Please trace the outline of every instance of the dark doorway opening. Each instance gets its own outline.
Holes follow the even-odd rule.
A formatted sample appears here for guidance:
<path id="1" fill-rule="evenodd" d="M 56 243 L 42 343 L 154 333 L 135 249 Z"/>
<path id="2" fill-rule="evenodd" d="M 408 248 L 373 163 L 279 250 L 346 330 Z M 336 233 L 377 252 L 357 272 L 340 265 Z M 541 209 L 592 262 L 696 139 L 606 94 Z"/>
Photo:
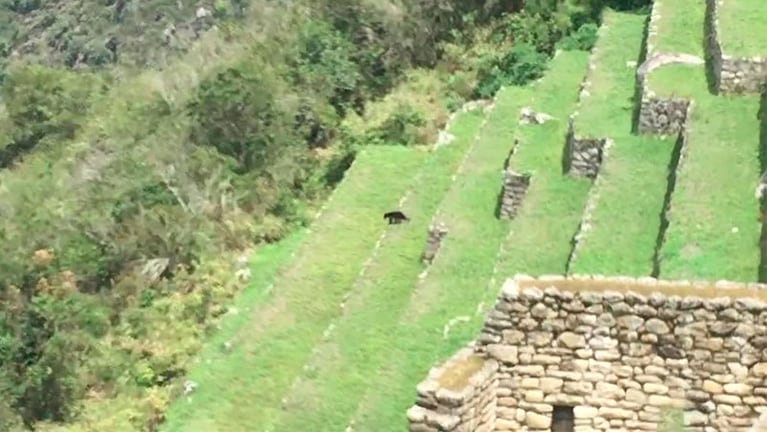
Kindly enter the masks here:
<path id="1" fill-rule="evenodd" d="M 553 411 L 551 432 L 574 432 L 574 408 L 569 406 L 554 406 Z"/>

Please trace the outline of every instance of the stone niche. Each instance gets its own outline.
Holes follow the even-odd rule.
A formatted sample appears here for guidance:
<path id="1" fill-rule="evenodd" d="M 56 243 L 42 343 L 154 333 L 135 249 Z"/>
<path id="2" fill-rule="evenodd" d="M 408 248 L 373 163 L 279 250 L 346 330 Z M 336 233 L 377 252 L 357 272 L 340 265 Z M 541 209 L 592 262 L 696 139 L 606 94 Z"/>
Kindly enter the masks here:
<path id="1" fill-rule="evenodd" d="M 499 216 L 503 219 L 513 219 L 521 206 L 525 197 L 531 181 L 531 175 L 518 173 L 508 168 L 504 174 L 504 179 Z"/>
<path id="2" fill-rule="evenodd" d="M 587 276 L 570 277 L 546 276 L 537 279 L 520 275 L 506 281 L 494 309 L 488 314 L 483 330 L 472 347 L 463 349 L 443 365 L 432 370 L 428 378 L 417 386 L 417 402 L 408 412 L 411 432 L 470 432 L 481 431 L 550 432 L 557 416 L 565 427 L 556 430 L 597 431 L 657 431 L 667 410 L 682 410 L 686 432 L 747 431 L 767 409 L 767 292 L 762 284 L 672 282 L 646 278 Z"/>
<path id="3" fill-rule="evenodd" d="M 711 63 L 711 67 L 718 91 L 725 94 L 759 93 L 767 80 L 767 57 L 762 56 L 752 57 L 735 57 L 727 55 L 720 43 L 718 18 L 722 0 L 706 0 L 706 25 L 707 35 L 706 40 L 707 56 Z"/>
<path id="4" fill-rule="evenodd" d="M 565 169 L 568 174 L 578 177 L 596 178 L 598 174 L 604 157 L 604 153 L 608 145 L 608 140 L 604 138 L 591 138 L 579 137 L 574 133 L 572 120 L 566 141 L 565 156 Z"/>
<path id="5" fill-rule="evenodd" d="M 430 265 L 435 258 L 440 248 L 442 241 L 449 231 L 443 223 L 439 223 L 430 227 L 429 230 L 426 247 L 421 257 L 422 264 Z"/>

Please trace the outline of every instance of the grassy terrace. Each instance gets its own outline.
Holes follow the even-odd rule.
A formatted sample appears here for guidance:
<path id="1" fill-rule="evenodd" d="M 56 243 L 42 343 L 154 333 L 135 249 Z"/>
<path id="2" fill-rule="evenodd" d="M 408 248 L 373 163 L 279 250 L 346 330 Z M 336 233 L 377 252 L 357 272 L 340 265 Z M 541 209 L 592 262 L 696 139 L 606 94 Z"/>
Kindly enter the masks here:
<path id="1" fill-rule="evenodd" d="M 705 13 L 705 0 L 661 0 L 660 4 L 656 2 L 654 7 L 659 7 L 660 17 L 658 24 L 658 32 L 655 36 L 654 41 L 655 51 L 659 53 L 685 53 L 694 55 L 704 58 L 703 34 Z"/>
<path id="2" fill-rule="evenodd" d="M 424 247 L 430 220 L 451 185 L 451 177 L 456 171 L 479 131 L 483 116 L 481 111 L 460 114 L 451 131 L 457 139 L 447 146 L 439 148 L 427 162 L 411 195 L 404 206 L 404 210 L 412 220 L 409 224 L 392 227 L 380 248 L 378 254 L 365 273 L 357 282 L 342 317 L 337 323 L 331 337 L 319 346 L 309 364 L 307 370 L 288 395 L 288 408 L 262 429 L 274 431 L 298 431 L 343 430 L 366 388 L 368 378 L 377 372 L 389 348 L 401 314 L 404 310 L 417 281 L 418 274 L 423 270 L 419 257 Z"/>
<path id="3" fill-rule="evenodd" d="M 753 196 L 753 189 L 760 173 L 758 154 L 759 145 L 758 96 L 715 96 L 708 93 L 703 67 L 677 66 L 665 67 L 651 73 L 652 86 L 660 94 L 674 94 L 688 96 L 696 101 L 690 122 L 690 130 L 687 154 L 681 168 L 671 206 L 670 225 L 662 252 L 661 275 L 665 278 L 729 279 L 739 281 L 754 281 L 758 276 L 760 224 L 757 219 L 758 206 Z"/>
<path id="4" fill-rule="evenodd" d="M 496 264 L 500 275 L 523 273 L 535 275 L 564 273 L 571 248 L 571 240 L 578 227 L 591 184 L 591 180 L 573 178 L 562 174 L 561 158 L 568 127 L 566 119 L 576 108 L 578 93 L 570 79 L 557 82 L 552 81 L 541 84 L 532 101 L 532 107 L 555 116 L 558 120 L 539 125 L 527 125 L 520 128 L 519 134 L 521 145 L 511 160 L 511 166 L 516 170 L 532 174 L 532 180 L 526 199 L 517 216 L 511 223 L 511 231 L 504 242 Z M 574 53 L 560 53 L 564 58 L 555 59 L 562 64 L 549 73 L 569 70 L 574 77 L 583 75 L 586 71 L 588 54 L 584 52 Z"/>
<path id="5" fill-rule="evenodd" d="M 639 276 L 651 274 L 653 259 L 667 185 L 667 174 L 674 146 L 673 140 L 663 141 L 654 137 L 632 135 L 631 130 L 635 68 L 627 66 L 627 62 L 636 61 L 641 49 L 645 16 L 605 11 L 604 22 L 608 27 L 597 42 L 598 56 L 592 76 L 591 95 L 583 100 L 576 121 L 576 131 L 583 136 L 611 138 L 615 142 L 601 168 L 601 179 L 594 192 L 598 194 L 597 203 L 592 218 L 592 228 L 583 238 L 578 257 L 571 266 L 572 273 L 621 274 Z"/>
<path id="6" fill-rule="evenodd" d="M 719 36 L 722 50 L 725 54 L 737 57 L 767 56 L 767 40 L 763 36 L 767 31 L 767 9 L 763 0 L 729 0 L 724 2 L 718 10 L 719 20 Z"/>
<path id="7" fill-rule="evenodd" d="M 584 53 L 563 53 L 554 62 L 545 79 L 533 88 L 511 88 L 503 91 L 476 148 L 467 161 L 463 175 L 458 178 L 443 202 L 441 211 L 450 231 L 443 245 L 443 249 L 424 280 L 417 287 L 397 329 L 386 342 L 387 355 L 378 371 L 369 384 L 352 418 L 354 431 L 404 430 L 408 424 L 404 414 L 413 401 L 413 386 L 422 379 L 430 367 L 453 353 L 455 349 L 475 336 L 482 323 L 482 316 L 476 314 L 479 303 L 493 302 L 496 292 L 486 289 L 492 274 L 498 249 L 509 229 L 508 222 L 496 220 L 493 213 L 501 183 L 500 169 L 510 147 L 520 106 L 529 102 L 533 90 L 538 98 L 548 95 L 562 99 L 569 93 L 573 102 L 586 64 Z M 556 147 L 561 155 L 563 135 L 539 142 L 522 142 L 522 152 L 527 147 Z M 447 338 L 443 338 L 443 327 L 452 319 L 460 316 L 471 317 L 470 323 L 456 324 L 449 332 Z M 552 171 L 560 169 L 557 163 L 550 159 Z M 562 110 L 561 123 L 565 122 L 566 110 Z M 546 231 L 538 230 L 544 237 Z M 564 267 L 564 260 L 557 267 Z"/>
<path id="8" fill-rule="evenodd" d="M 385 211 L 396 206 L 400 198 L 413 184 L 413 175 L 421 166 L 427 153 L 401 147 L 368 148 L 360 154 L 344 181 L 339 185 L 326 210 L 315 223 L 289 266 L 279 273 L 267 299 L 262 299 L 241 323 L 232 351 L 209 364 L 205 361 L 188 376 L 200 385 L 190 403 L 183 397 L 169 410 L 163 431 L 229 431 L 252 430 L 279 409 L 280 398 L 299 372 L 331 320 L 340 313 L 339 304 L 343 296 L 351 287 L 365 259 L 370 253 L 385 228 L 380 216 Z M 343 246 L 339 247 L 339 238 L 343 238 Z"/>

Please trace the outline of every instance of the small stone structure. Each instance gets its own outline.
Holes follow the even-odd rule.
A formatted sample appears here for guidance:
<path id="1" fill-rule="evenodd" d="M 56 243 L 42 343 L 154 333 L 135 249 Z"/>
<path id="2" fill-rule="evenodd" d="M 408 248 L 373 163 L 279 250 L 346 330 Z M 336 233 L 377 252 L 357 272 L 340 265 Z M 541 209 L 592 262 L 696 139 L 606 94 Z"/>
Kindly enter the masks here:
<path id="1" fill-rule="evenodd" d="M 714 74 L 719 78 L 717 88 L 720 93 L 729 94 L 758 93 L 767 80 L 767 58 L 763 57 L 745 58 L 733 58 L 724 54 L 720 62 L 714 62 L 717 72 Z"/>
<path id="2" fill-rule="evenodd" d="M 548 114 L 536 112 L 536 111 L 529 107 L 523 107 L 520 112 L 519 124 L 525 125 L 530 124 L 542 124 L 546 122 L 554 119 L 554 117 Z"/>
<path id="3" fill-rule="evenodd" d="M 748 431 L 767 407 L 767 285 L 753 283 L 666 281 L 648 278 L 589 276 L 545 276 L 537 278 L 519 275 L 505 283 L 494 309 L 490 311 L 478 340 L 429 373 L 429 377 L 417 386 L 417 403 L 408 412 L 411 432 L 470 432 L 481 431 L 550 432 L 554 413 L 571 414 L 575 431 L 655 431 L 661 423 L 665 410 L 682 410 L 687 432 Z"/>
<path id="4" fill-rule="evenodd" d="M 704 65 L 704 61 L 698 57 L 685 54 L 655 54 L 644 62 L 637 70 L 637 83 L 641 96 L 637 131 L 641 134 L 672 134 L 681 132 L 686 122 L 690 99 L 678 97 L 660 97 L 650 88 L 647 82 L 648 74 L 658 67 L 670 64 Z"/>
<path id="5" fill-rule="evenodd" d="M 638 121 L 638 132 L 641 134 L 669 134 L 679 133 L 683 129 L 687 119 L 687 114 L 690 103 L 689 99 L 675 97 L 669 98 L 665 98 L 657 97 L 652 91 L 645 87 L 642 94 L 640 111 L 640 115 Z"/>
<path id="6" fill-rule="evenodd" d="M 758 184 L 755 191 L 755 197 L 757 200 L 764 201 L 767 196 L 767 170 L 761 176 Z"/>
<path id="7" fill-rule="evenodd" d="M 421 257 L 421 261 L 426 265 L 430 265 L 435 258 L 440 248 L 442 240 L 448 234 L 448 230 L 442 222 L 436 225 L 432 225 L 429 229 L 428 237 L 426 247 Z"/>
<path id="8" fill-rule="evenodd" d="M 511 169 L 507 169 L 504 174 L 504 179 L 500 210 L 499 215 L 501 219 L 513 219 L 516 215 L 523 202 L 530 184 L 531 178 L 530 174 L 523 174 L 515 172 Z"/>
<path id="9" fill-rule="evenodd" d="M 463 348 L 442 367 L 432 369 L 427 380 L 417 386 L 417 403 L 407 413 L 411 432 L 438 432 L 446 431 L 495 432 L 499 382 L 497 378 L 499 363 L 495 359 L 476 354 L 472 348 Z"/>
<path id="10" fill-rule="evenodd" d="M 721 93 L 727 94 L 758 93 L 767 81 L 767 57 L 760 56 L 754 57 L 733 57 L 726 54 L 721 45 L 719 34 L 718 12 L 723 0 L 706 0 L 707 55 L 712 63 L 712 69 L 717 89 Z"/>
<path id="11" fill-rule="evenodd" d="M 658 134 L 662 135 L 678 133 L 682 130 L 686 121 L 690 101 L 686 98 L 662 96 L 657 95 L 650 87 L 647 81 L 648 75 L 654 70 L 660 67 L 671 64 L 680 64 L 701 66 L 705 65 L 705 60 L 687 53 L 665 53 L 656 51 L 655 44 L 659 29 L 661 3 L 667 0 L 655 0 L 652 7 L 647 36 L 645 43 L 646 51 L 646 59 L 637 70 L 636 77 L 637 90 L 640 97 L 639 115 L 637 121 L 637 132 L 641 134 Z"/>
<path id="12" fill-rule="evenodd" d="M 566 170 L 568 174 L 578 177 L 596 178 L 603 160 L 604 152 L 608 144 L 608 140 L 604 138 L 589 138 L 576 136 L 574 129 L 574 122 L 571 117 L 569 129 L 566 141 L 565 155 L 566 159 Z"/>
<path id="13" fill-rule="evenodd" d="M 585 137 L 578 134 L 576 124 L 581 106 L 590 96 L 590 89 L 592 85 L 592 76 L 597 67 L 597 60 L 599 53 L 599 45 L 595 45 L 592 49 L 589 58 L 588 69 L 579 87 L 579 97 L 575 111 L 570 116 L 568 120 L 568 132 L 565 140 L 564 159 L 564 170 L 567 174 L 578 177 L 596 178 L 604 158 L 608 140 L 604 138 Z M 603 38 L 603 32 L 607 30 L 605 26 L 600 26 L 598 36 Z"/>

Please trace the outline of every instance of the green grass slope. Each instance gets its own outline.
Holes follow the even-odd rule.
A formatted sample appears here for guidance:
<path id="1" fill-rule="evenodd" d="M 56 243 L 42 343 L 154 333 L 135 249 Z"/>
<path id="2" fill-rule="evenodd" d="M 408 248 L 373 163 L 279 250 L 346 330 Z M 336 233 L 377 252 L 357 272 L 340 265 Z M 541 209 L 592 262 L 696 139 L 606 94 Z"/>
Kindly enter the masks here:
<path id="1" fill-rule="evenodd" d="M 657 34 L 651 36 L 655 53 L 684 53 L 704 57 L 703 33 L 705 12 L 705 0 L 662 0 L 653 5 L 660 17 L 658 23 Z"/>
<path id="2" fill-rule="evenodd" d="M 374 247 L 385 226 L 380 214 L 397 206 L 399 199 L 413 184 L 413 175 L 420 167 L 427 153 L 403 147 L 381 147 L 364 150 L 332 197 L 328 207 L 314 224 L 306 240 L 297 253 L 292 265 L 277 276 L 270 298 L 250 313 L 250 320 L 237 331 L 238 342 L 227 356 L 216 363 L 200 365 L 188 377 L 200 384 L 191 401 L 182 398 L 169 410 L 163 431 L 227 431 L 252 430 L 279 409 L 280 398 L 298 373 L 331 320 L 340 313 L 339 304 L 357 276 L 364 261 Z"/>
<path id="3" fill-rule="evenodd" d="M 318 346 L 306 369 L 289 394 L 287 401 L 288 408 L 273 422 L 269 422 L 258 430 L 280 431 L 301 430 L 343 430 L 365 389 L 369 378 L 378 371 L 387 352 L 391 349 L 392 339 L 397 323 L 423 268 L 419 258 L 425 244 L 430 220 L 452 183 L 452 178 L 479 131 L 483 116 L 481 110 L 460 114 L 451 130 L 457 139 L 448 145 L 438 148 L 426 163 L 411 194 L 403 205 L 403 210 L 412 219 L 408 224 L 392 227 L 364 275 L 357 280 L 354 291 L 346 304 L 343 316 L 335 325 L 330 337 Z"/>
<path id="4" fill-rule="evenodd" d="M 498 254 L 496 268 L 500 276 L 522 273 L 538 275 L 564 273 L 571 248 L 571 240 L 577 229 L 591 184 L 590 180 L 570 177 L 562 172 L 561 159 L 568 127 L 567 118 L 575 110 L 578 97 L 577 88 L 573 88 L 573 79 L 586 72 L 588 55 L 584 52 L 572 53 L 561 53 L 549 74 L 566 73 L 572 74 L 573 78 L 556 81 L 547 77 L 545 82 L 540 84 L 531 101 L 531 107 L 554 116 L 557 120 L 538 125 L 521 125 L 518 133 L 521 143 L 510 162 L 512 169 L 533 175 L 525 200 L 517 215 L 510 223 L 510 231 Z"/>
<path id="5" fill-rule="evenodd" d="M 659 95 L 688 97 L 695 101 L 689 124 L 689 142 L 679 170 L 674 194 L 671 200 L 669 217 L 670 223 L 660 255 L 661 276 L 665 278 L 753 281 L 758 279 L 760 225 L 758 221 L 758 205 L 752 196 L 760 171 L 758 156 L 759 148 L 759 123 L 757 116 L 759 101 L 756 95 L 734 96 L 716 96 L 709 93 L 704 66 L 667 65 L 654 71 L 649 76 L 648 85 Z M 694 36 L 668 26 L 668 34 L 661 34 L 664 40 L 677 41 L 679 47 L 695 42 L 702 45 L 704 6 L 701 1 L 673 10 L 697 25 L 698 33 Z M 676 19 L 673 14 L 667 17 L 672 20 Z M 688 41 L 679 40 L 687 36 Z"/>
<path id="6" fill-rule="evenodd" d="M 689 150 L 677 182 L 677 189 L 671 209 L 671 224 L 661 267 L 666 277 L 682 278 L 725 279 L 749 282 L 758 278 L 760 224 L 758 220 L 758 204 L 752 194 L 759 175 L 758 147 L 759 143 L 759 125 L 756 116 L 759 107 L 758 97 L 749 97 L 724 98 L 702 97 L 696 100 L 696 106 L 692 114 Z"/>
<path id="7" fill-rule="evenodd" d="M 767 39 L 760 36 L 767 33 L 767 9 L 763 0 L 731 0 L 722 2 L 718 10 L 720 43 L 724 54 L 732 56 L 742 57 L 767 56 Z"/>
<path id="8" fill-rule="evenodd" d="M 543 81 L 532 87 L 505 89 L 499 94 L 495 109 L 490 115 L 477 146 L 467 160 L 462 175 L 458 177 L 442 205 L 440 212 L 450 231 L 443 243 L 442 249 L 427 275 L 418 286 L 389 345 L 389 351 L 377 374 L 372 378 L 350 422 L 354 431 L 368 432 L 405 429 L 406 425 L 405 411 L 412 404 L 415 386 L 434 363 L 448 356 L 459 346 L 474 337 L 482 322 L 479 305 L 493 300 L 495 293 L 486 288 L 494 271 L 494 261 L 500 245 L 508 233 L 509 223 L 496 219 L 493 213 L 501 184 L 501 167 L 512 143 L 520 107 L 531 101 L 531 94 L 544 95 L 569 88 L 574 98 L 586 64 L 584 53 L 564 53 L 556 58 Z M 455 324 L 444 338 L 443 330 L 450 320 L 459 317 L 467 317 L 471 322 Z M 561 139 L 551 143 L 561 147 Z M 542 142 L 527 145 L 546 145 Z"/>
<path id="9" fill-rule="evenodd" d="M 590 93 L 581 103 L 575 129 L 580 135 L 592 137 L 609 137 L 614 142 L 600 169 L 599 179 L 592 192 L 597 194 L 595 207 L 590 222 L 591 228 L 582 239 L 577 258 L 570 267 L 571 273 L 621 274 L 640 276 L 651 274 L 653 267 L 653 259 L 667 184 L 667 174 L 675 141 L 631 134 L 631 125 L 634 103 L 634 63 L 639 57 L 646 17 L 642 15 L 605 11 L 604 26 L 597 44 L 596 68 L 592 73 Z"/>

